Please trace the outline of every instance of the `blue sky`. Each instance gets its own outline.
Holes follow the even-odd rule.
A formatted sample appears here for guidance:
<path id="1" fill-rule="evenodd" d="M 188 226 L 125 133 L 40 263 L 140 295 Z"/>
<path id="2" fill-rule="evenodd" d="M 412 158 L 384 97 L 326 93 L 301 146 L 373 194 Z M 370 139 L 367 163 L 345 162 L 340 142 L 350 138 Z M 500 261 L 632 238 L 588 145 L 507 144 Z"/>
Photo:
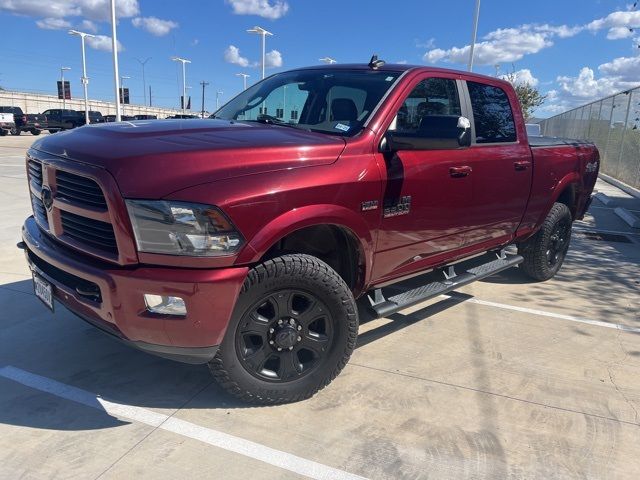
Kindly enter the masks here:
<path id="1" fill-rule="evenodd" d="M 191 59 L 186 75 L 195 107 L 200 105 L 202 79 L 207 81 L 207 110 L 215 106 L 215 91 L 223 91 L 221 99 L 226 101 L 242 89 L 242 80 L 234 74 L 249 73 L 249 84 L 259 79 L 260 38 L 244 31 L 258 24 L 275 34 L 267 39 L 268 73 L 319 63 L 318 58 L 329 56 L 340 62 L 366 62 L 374 51 L 386 61 L 466 69 L 475 0 L 436 1 L 414 0 L 387 1 L 371 0 L 183 0 L 179 2 L 160 0 L 118 0 L 121 74 L 133 77 L 125 82 L 131 91 L 132 103 L 143 103 L 142 70 L 136 59 L 152 58 L 146 65 L 147 84 L 152 86 L 154 105 L 177 106 L 181 89 L 180 66 L 169 58 L 176 55 Z M 640 84 L 640 7 L 631 0 L 539 0 L 533 3 L 503 0 L 482 0 L 475 71 L 492 75 L 514 71 L 522 81 L 532 82 L 549 98 L 538 114 L 545 117 Z M 80 40 L 65 33 L 71 27 L 98 34 L 87 51 L 90 98 L 107 99 L 113 98 L 108 13 L 109 0 L 0 0 L 0 30 L 8 42 L 3 42 L 0 66 L 0 85 L 6 88 L 54 94 L 61 65 L 73 68 L 65 75 L 72 83 L 72 95 L 81 96 Z"/>

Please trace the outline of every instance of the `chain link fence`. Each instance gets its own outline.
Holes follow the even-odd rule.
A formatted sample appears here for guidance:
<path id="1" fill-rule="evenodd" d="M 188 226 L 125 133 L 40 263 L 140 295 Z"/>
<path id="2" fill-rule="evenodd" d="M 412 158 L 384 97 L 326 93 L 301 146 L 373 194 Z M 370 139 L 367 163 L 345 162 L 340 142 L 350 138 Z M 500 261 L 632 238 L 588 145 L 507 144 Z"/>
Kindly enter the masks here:
<path id="1" fill-rule="evenodd" d="M 540 124 L 543 135 L 588 140 L 594 142 L 600 151 L 602 172 L 618 180 L 636 188 L 640 188 L 640 86 L 631 90 L 620 93 L 568 111 L 544 120 Z"/>

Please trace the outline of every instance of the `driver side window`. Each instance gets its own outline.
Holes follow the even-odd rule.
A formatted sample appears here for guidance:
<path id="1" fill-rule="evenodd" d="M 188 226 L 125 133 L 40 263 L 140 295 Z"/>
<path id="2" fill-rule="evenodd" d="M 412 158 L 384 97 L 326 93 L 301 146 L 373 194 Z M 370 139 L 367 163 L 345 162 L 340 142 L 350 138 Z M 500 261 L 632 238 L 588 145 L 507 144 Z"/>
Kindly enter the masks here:
<path id="1" fill-rule="evenodd" d="M 452 115 L 461 116 L 461 110 L 459 96 L 456 81 L 452 79 L 438 78 L 430 78 L 420 82 L 409 95 L 399 109 L 389 129 L 401 133 L 418 133 L 438 123 L 438 117 Z"/>

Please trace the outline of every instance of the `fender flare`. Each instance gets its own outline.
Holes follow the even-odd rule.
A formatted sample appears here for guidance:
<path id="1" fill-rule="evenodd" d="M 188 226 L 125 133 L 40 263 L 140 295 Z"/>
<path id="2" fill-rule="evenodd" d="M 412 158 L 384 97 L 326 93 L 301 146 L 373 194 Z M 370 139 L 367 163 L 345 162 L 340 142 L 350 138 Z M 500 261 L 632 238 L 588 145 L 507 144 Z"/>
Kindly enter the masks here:
<path id="1" fill-rule="evenodd" d="M 543 212 L 536 222 L 537 229 L 539 228 L 553 206 L 564 191 L 571 186 L 579 187 L 581 179 L 577 172 L 570 172 L 563 177 L 555 186 L 549 202 L 543 210 Z"/>
<path id="2" fill-rule="evenodd" d="M 237 260 L 237 264 L 248 264 L 258 262 L 266 252 L 280 240 L 296 231 L 307 227 L 319 225 L 334 225 L 345 229 L 352 234 L 357 243 L 364 262 L 365 269 L 364 284 L 367 284 L 372 271 L 373 263 L 374 240 L 371 234 L 371 230 L 362 217 L 352 210 L 342 206 L 333 204 L 316 204 L 293 209 L 284 213 L 267 223 L 250 241 L 243 250 Z"/>

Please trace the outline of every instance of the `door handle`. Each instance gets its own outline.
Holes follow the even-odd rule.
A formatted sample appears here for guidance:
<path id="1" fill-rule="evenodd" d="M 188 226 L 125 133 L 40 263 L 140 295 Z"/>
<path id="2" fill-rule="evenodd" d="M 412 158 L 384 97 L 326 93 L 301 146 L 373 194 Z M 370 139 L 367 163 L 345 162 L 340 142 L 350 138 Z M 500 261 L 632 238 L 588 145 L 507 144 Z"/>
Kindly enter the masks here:
<path id="1" fill-rule="evenodd" d="M 449 172 L 450 176 L 454 178 L 459 178 L 466 177 L 472 172 L 472 168 L 469 166 L 461 166 L 457 167 L 450 167 Z"/>
<path id="2" fill-rule="evenodd" d="M 531 164 L 531 162 L 529 161 L 515 161 L 514 164 L 515 170 L 519 171 L 526 170 Z"/>

